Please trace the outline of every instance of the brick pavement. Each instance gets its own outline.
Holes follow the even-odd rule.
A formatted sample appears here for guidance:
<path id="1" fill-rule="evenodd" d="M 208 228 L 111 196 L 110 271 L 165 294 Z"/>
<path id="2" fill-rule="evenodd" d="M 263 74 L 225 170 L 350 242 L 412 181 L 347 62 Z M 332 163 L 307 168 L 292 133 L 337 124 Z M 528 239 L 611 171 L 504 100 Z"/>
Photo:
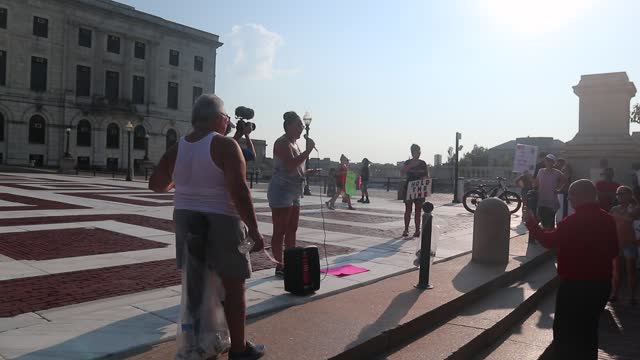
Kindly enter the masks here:
<path id="1" fill-rule="evenodd" d="M 38 276 L 0 281 L 0 292 L 3 300 L 0 304 L 0 317 L 14 316 L 19 314 L 43 310 L 95 300 L 172 286 L 180 285 L 180 274 L 176 268 L 174 259 L 163 260 L 77 271 L 48 275 Z M 271 262 L 263 252 L 251 253 L 251 263 L 254 271 L 274 268 L 275 264 Z M 352 253 L 354 249 L 333 245 L 326 244 L 327 257 Z M 298 240 L 298 246 L 319 245 Z M 320 252 L 324 257 L 324 247 L 320 245 Z M 266 244 L 270 241 L 270 237 L 265 237 Z"/>
<path id="2" fill-rule="evenodd" d="M 61 216 L 34 217 L 20 218 L 0 219 L 0 226 L 16 226 L 52 224 L 65 223 L 71 223 L 95 221 L 101 221 L 112 220 L 124 223 L 153 228 L 159 230 L 170 232 L 174 232 L 175 227 L 172 220 L 156 218 L 142 215 L 130 214 L 106 214 L 102 215 L 83 215 Z"/>
<path id="3" fill-rule="evenodd" d="M 51 210 L 55 209 L 59 210 L 66 209 L 88 209 L 88 207 L 76 205 L 60 202 L 19 195 L 4 193 L 0 193 L 0 200 L 21 204 L 23 205 L 7 206 L 1 206 L 0 211 L 45 210 Z"/>
<path id="4" fill-rule="evenodd" d="M 349 221 L 359 223 L 380 223 L 393 222 L 398 221 L 403 219 L 399 217 L 393 217 L 377 215 L 372 215 L 349 212 L 335 211 L 324 211 L 323 213 L 317 212 L 305 212 L 300 216 L 321 218 L 334 220 Z"/>
<path id="5" fill-rule="evenodd" d="M 0 241 L 0 254 L 7 256 L 15 260 L 44 260 L 64 258 L 131 251 L 166 247 L 167 244 L 139 238 L 103 229 L 75 228 L 77 229 L 59 229 L 10 233 L 2 234 Z"/>
<path id="6" fill-rule="evenodd" d="M 323 230 L 365 236 L 384 238 L 388 239 L 400 237 L 403 227 L 400 227 L 396 229 L 379 229 L 363 226 L 358 226 L 354 224 L 348 225 L 344 224 L 324 223 L 320 221 L 312 221 L 301 219 L 299 222 L 299 228 L 308 228 L 318 230 Z M 257 217 L 258 221 L 263 222 L 272 223 L 271 215 L 258 214 Z"/>

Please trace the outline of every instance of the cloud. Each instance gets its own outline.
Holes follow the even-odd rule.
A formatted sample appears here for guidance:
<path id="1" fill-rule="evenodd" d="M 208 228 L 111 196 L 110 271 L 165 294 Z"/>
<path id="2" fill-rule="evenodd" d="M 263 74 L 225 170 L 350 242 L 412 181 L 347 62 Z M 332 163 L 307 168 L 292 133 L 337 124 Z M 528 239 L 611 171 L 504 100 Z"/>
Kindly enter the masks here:
<path id="1" fill-rule="evenodd" d="M 231 71 L 243 77 L 255 80 L 267 80 L 272 79 L 276 76 L 282 74 L 297 73 L 296 69 L 284 69 L 280 70 L 275 68 L 274 63 L 279 48 L 284 44 L 284 40 L 282 36 L 265 28 L 263 25 L 257 24 L 233 25 L 229 38 L 229 42 L 234 51 L 234 59 L 231 67 Z"/>

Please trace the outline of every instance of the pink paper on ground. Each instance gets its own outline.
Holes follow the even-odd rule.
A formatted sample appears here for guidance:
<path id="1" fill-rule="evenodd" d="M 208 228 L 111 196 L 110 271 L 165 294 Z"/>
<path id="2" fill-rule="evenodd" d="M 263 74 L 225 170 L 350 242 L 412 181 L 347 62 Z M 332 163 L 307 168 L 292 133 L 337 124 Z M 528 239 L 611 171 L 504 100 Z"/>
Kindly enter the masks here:
<path id="1" fill-rule="evenodd" d="M 340 277 L 352 275 L 360 273 L 370 271 L 367 269 L 351 265 L 342 265 L 344 266 L 339 266 L 331 268 L 327 270 L 325 269 L 321 270 L 321 272 Z"/>

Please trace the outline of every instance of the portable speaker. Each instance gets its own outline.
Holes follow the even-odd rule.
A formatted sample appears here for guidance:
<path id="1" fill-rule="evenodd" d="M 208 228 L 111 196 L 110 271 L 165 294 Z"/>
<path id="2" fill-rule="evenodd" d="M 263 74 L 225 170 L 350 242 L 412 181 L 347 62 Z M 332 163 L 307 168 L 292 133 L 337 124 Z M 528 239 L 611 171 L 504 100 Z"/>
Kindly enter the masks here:
<path id="1" fill-rule="evenodd" d="M 308 295 L 320 289 L 320 261 L 318 248 L 315 246 L 309 246 L 307 247 L 296 247 L 285 250 L 284 255 L 284 278 L 285 290 L 296 295 Z"/>

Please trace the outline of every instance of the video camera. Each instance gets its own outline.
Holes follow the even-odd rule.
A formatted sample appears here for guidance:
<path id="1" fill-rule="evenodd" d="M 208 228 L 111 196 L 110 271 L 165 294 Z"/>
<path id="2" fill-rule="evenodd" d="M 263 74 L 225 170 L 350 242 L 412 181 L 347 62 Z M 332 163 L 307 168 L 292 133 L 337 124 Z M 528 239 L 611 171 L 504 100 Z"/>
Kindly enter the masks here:
<path id="1" fill-rule="evenodd" d="M 254 115 L 254 110 L 250 108 L 242 106 L 240 106 L 235 109 L 235 117 L 237 121 L 236 128 L 240 133 L 244 133 L 245 127 L 249 127 L 250 131 L 254 131 L 256 127 L 255 123 L 247 121 L 253 119 Z"/>

